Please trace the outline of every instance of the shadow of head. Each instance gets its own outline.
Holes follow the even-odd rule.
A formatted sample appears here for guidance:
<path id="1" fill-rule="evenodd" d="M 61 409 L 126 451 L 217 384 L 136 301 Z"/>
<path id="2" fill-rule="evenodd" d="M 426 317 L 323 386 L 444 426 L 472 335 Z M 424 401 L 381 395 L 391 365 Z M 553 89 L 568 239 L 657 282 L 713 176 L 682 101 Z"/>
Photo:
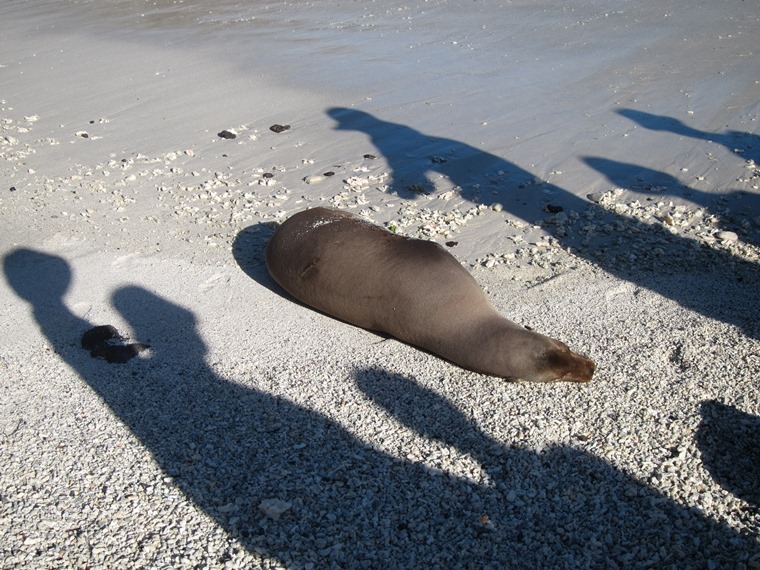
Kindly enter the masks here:
<path id="1" fill-rule="evenodd" d="M 3 263 L 6 279 L 17 295 L 31 303 L 36 307 L 40 307 L 52 304 L 60 304 L 60 300 L 68 289 L 72 279 L 72 273 L 68 263 L 61 257 L 29 249 L 23 248 L 15 250 L 6 256 Z"/>
<path id="2" fill-rule="evenodd" d="M 702 402 L 700 407 L 701 421 L 697 433 L 697 445 L 701 453 L 703 464 L 716 482 L 736 496 L 756 506 L 760 506 L 760 416 L 750 414 L 714 400 Z"/>
<path id="3" fill-rule="evenodd" d="M 335 107 L 327 110 L 327 115 L 336 121 L 337 125 L 334 130 L 359 130 L 364 131 L 379 121 L 368 113 L 358 110 L 340 107 Z"/>
<path id="4" fill-rule="evenodd" d="M 417 433 L 449 444 L 465 452 L 471 452 L 477 441 L 483 437 L 477 426 L 448 400 L 409 377 L 392 373 L 381 368 L 370 367 L 355 371 L 355 381 L 357 386 L 373 403 L 387 411 L 399 421 Z"/>
<path id="5" fill-rule="evenodd" d="M 126 286 L 115 291 L 112 296 L 113 305 L 131 325 L 137 340 L 151 344 L 155 350 L 165 356 L 169 352 L 199 361 L 204 357 L 206 348 L 197 331 L 197 319 L 192 312 L 161 297 L 141 287 L 133 286 Z"/>

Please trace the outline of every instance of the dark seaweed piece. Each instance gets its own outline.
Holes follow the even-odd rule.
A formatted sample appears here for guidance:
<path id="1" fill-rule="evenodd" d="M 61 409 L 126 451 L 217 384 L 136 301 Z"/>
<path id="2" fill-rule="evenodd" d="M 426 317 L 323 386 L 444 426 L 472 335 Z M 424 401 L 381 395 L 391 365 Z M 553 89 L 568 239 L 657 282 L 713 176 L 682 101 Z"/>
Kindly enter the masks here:
<path id="1" fill-rule="evenodd" d="M 111 340 L 124 340 L 116 328 L 111 325 L 101 325 L 93 328 L 84 333 L 81 339 L 81 345 L 83 349 L 91 350 Z"/>
<path id="2" fill-rule="evenodd" d="M 103 358 L 109 363 L 126 363 L 132 358 L 136 356 L 141 352 L 151 347 L 148 345 L 137 343 L 132 343 L 125 345 L 115 345 L 106 342 L 98 346 L 91 351 L 91 356 L 95 358 Z"/>
<path id="3" fill-rule="evenodd" d="M 102 358 L 111 363 L 125 363 L 132 358 L 141 352 L 150 348 L 150 345 L 139 343 L 124 344 L 125 338 L 120 334 L 116 328 L 111 325 L 102 325 L 92 328 L 84 333 L 81 340 L 81 344 L 83 348 L 90 351 L 90 355 L 94 358 Z"/>

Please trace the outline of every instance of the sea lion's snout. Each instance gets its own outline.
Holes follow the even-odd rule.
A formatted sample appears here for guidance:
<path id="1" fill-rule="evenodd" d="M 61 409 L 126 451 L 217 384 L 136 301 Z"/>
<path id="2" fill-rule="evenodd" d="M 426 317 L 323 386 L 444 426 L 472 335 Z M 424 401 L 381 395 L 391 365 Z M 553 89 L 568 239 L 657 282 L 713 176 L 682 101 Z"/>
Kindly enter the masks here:
<path id="1" fill-rule="evenodd" d="M 546 357 L 546 366 L 547 372 L 551 371 L 546 378 L 550 381 L 562 381 L 584 383 L 591 380 L 596 369 L 596 365 L 590 358 L 572 351 L 563 343 L 553 339 L 549 339 L 551 343 L 552 347 Z"/>
<path id="2" fill-rule="evenodd" d="M 560 380 L 565 381 L 583 383 L 587 382 L 591 380 L 596 369 L 596 364 L 590 359 L 582 355 L 576 354 L 571 352 L 570 354 L 574 362 L 573 361 L 574 366 L 561 377 Z"/>

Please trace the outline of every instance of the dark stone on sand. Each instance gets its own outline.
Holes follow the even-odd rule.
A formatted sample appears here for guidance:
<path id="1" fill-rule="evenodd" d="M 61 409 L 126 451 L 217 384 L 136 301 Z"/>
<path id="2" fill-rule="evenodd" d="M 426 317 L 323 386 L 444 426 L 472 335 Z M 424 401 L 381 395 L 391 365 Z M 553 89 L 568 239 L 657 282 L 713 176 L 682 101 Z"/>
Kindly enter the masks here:
<path id="1" fill-rule="evenodd" d="M 364 154 L 363 157 L 365 159 L 370 159 L 370 160 L 378 158 L 374 155 L 370 154 Z"/>
<path id="2" fill-rule="evenodd" d="M 222 131 L 218 133 L 218 136 L 225 139 L 229 139 L 231 140 L 237 138 L 237 134 L 228 130 L 222 130 Z"/>
<path id="3" fill-rule="evenodd" d="M 548 204 L 545 208 L 547 212 L 555 214 L 563 211 L 564 208 L 561 206 Z"/>
<path id="4" fill-rule="evenodd" d="M 281 133 L 290 129 L 290 125 L 285 125 L 275 124 L 270 127 L 270 130 L 276 133 Z"/>
<path id="5" fill-rule="evenodd" d="M 335 172 L 331 171 L 328 171 L 323 173 L 323 175 L 326 177 L 334 176 L 335 174 Z"/>

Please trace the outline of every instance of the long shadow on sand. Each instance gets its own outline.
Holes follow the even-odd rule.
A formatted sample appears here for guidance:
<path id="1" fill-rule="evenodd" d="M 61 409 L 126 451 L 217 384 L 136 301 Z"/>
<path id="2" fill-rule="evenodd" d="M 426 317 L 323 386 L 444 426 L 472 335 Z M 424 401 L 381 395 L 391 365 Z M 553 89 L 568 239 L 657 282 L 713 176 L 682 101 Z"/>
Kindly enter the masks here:
<path id="1" fill-rule="evenodd" d="M 690 138 L 712 142 L 720 145 L 744 159 L 760 162 L 760 136 L 751 133 L 732 130 L 722 134 L 698 130 L 689 126 L 677 119 L 666 116 L 653 114 L 633 109 L 621 109 L 616 112 L 620 115 L 629 119 L 649 130 L 667 132 Z"/>
<path id="2" fill-rule="evenodd" d="M 433 472 L 416 462 L 397 458 L 368 446 L 344 427 L 325 416 L 281 398 L 218 377 L 205 362 L 206 347 L 197 331 L 194 313 L 144 289 L 130 286 L 114 291 L 112 302 L 134 330 L 135 339 L 153 344 L 153 360 L 113 366 L 93 359 L 78 346 L 78 339 L 92 324 L 72 314 L 62 300 L 73 277 L 69 264 L 60 257 L 22 248 L 4 258 L 5 277 L 17 294 L 30 304 L 36 322 L 59 356 L 80 375 L 145 446 L 179 489 L 249 551 L 258 552 L 295 567 L 336 568 L 561 568 L 658 567 L 701 568 L 711 559 L 717 567 L 735 568 L 738 561 L 746 561 L 756 546 L 753 539 L 672 500 L 582 450 L 557 445 L 539 452 L 515 448 L 489 437 L 448 401 L 409 378 L 374 368 L 358 369 L 353 380 L 369 398 L 409 429 L 477 459 L 491 478 L 488 485 Z M 291 508 L 277 521 L 265 516 L 257 509 L 264 498 L 290 502 Z M 297 377 L 280 377 L 279 382 L 309 382 L 308 372 Z M 210 566 L 222 565 L 225 560 L 210 560 Z"/>
<path id="3" fill-rule="evenodd" d="M 756 244 L 760 243 L 760 231 L 752 221 L 760 215 L 760 195 L 738 190 L 717 195 L 713 193 L 701 191 L 686 185 L 671 175 L 638 165 L 597 157 L 585 157 L 581 159 L 589 166 L 605 176 L 616 187 L 634 189 L 645 192 L 654 188 L 658 190 L 648 199 L 667 200 L 674 197 L 683 199 L 703 207 L 707 213 L 717 216 L 720 229 L 737 232 L 744 240 Z M 749 220 L 749 226 L 744 227 Z"/>
<path id="4" fill-rule="evenodd" d="M 716 298 L 713 287 L 683 287 L 683 279 L 673 279 L 670 275 L 713 272 L 721 287 L 746 289 L 747 298 L 752 297 L 760 269 L 757 265 L 735 257 L 730 252 L 700 245 L 692 240 L 675 235 L 661 225 L 647 223 L 606 210 L 550 183 L 536 184 L 534 175 L 500 157 L 455 140 L 424 134 L 408 126 L 384 121 L 362 111 L 344 108 L 331 108 L 326 113 L 337 122 L 336 130 L 362 131 L 388 162 L 394 179 L 390 190 L 404 198 L 413 199 L 420 196 L 413 188 L 425 187 L 428 176 L 438 173 L 445 176 L 461 189 L 461 197 L 474 203 L 501 203 L 505 211 L 532 224 L 552 217 L 545 210 L 544 198 L 549 195 L 553 204 L 564 208 L 563 216 L 572 211 L 582 215 L 576 221 L 566 220 L 565 231 L 555 231 L 554 235 L 563 246 L 573 248 L 575 253 L 620 278 L 654 291 L 706 316 L 738 326 L 749 336 L 760 335 L 757 312 L 732 302 L 730 296 Z M 597 160 L 592 166 L 603 169 L 611 165 Z M 583 237 L 593 237 L 591 246 L 583 246 Z M 614 172 L 607 171 L 607 175 L 614 177 Z"/>

